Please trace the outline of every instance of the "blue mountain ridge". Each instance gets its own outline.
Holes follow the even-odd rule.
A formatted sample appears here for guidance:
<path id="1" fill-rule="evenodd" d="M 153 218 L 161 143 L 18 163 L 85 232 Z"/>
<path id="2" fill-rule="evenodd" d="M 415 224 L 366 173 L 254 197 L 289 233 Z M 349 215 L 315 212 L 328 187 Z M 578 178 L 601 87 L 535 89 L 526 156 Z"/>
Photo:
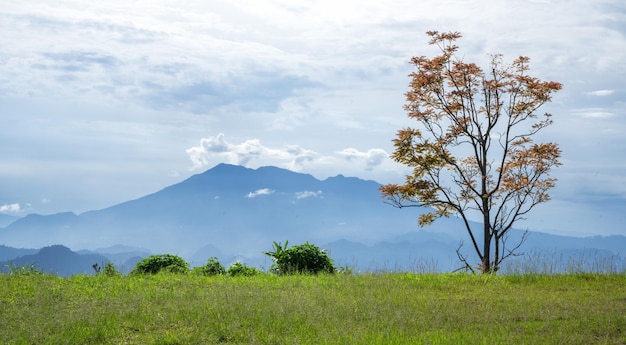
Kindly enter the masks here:
<path id="1" fill-rule="evenodd" d="M 27 248 L 14 248 L 3 245 L 0 245 L 0 261 L 5 261 L 9 260 L 25 255 L 34 254 L 39 251 L 37 249 Z M 2 267 L 1 265 L 0 268 Z"/>
<path id="2" fill-rule="evenodd" d="M 94 264 L 98 264 L 99 267 L 103 267 L 109 260 L 105 257 L 99 254 L 91 253 L 79 254 L 62 245 L 55 245 L 42 248 L 35 253 L 24 255 L 4 262 L 0 262 L 0 272 L 7 273 L 14 269 L 24 268 L 28 269 L 32 268 L 44 272 L 66 277 L 77 274 L 91 274 L 95 273 Z"/>
<path id="3" fill-rule="evenodd" d="M 437 220 L 433 225 L 423 229 L 417 228 L 417 218 L 423 210 L 418 208 L 398 209 L 384 203 L 380 196 L 379 183 L 340 175 L 321 180 L 309 175 L 274 167 L 249 168 L 221 163 L 213 168 L 151 194 L 99 210 L 90 211 L 77 215 L 70 212 L 48 215 L 28 215 L 0 229 L 0 243 L 8 246 L 33 248 L 61 244 L 73 248 L 91 250 L 118 245 L 145 248 L 154 253 L 168 253 L 182 256 L 197 264 L 203 264 L 209 256 L 217 256 L 225 261 L 244 260 L 248 263 L 266 267 L 271 264 L 260 252 L 272 249 L 272 241 L 296 244 L 308 241 L 326 247 L 339 265 L 358 266 L 362 270 L 434 268 L 444 271 L 458 267 L 455 251 L 461 241 L 466 241 L 462 251 L 471 259 L 473 254 L 463 224 L 455 217 Z M 626 236 L 581 238 L 532 233 L 520 251 L 553 250 L 568 254 L 594 251 L 603 255 L 621 255 L 620 250 L 626 247 Z M 512 232 L 511 244 L 521 236 L 521 231 Z"/>

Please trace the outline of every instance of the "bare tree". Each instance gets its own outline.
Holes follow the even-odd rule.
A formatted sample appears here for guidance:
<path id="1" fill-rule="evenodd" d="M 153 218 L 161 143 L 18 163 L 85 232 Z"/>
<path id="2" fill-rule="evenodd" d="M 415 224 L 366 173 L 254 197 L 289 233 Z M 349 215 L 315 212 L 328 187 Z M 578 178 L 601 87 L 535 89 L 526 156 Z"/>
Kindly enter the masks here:
<path id="1" fill-rule="evenodd" d="M 523 219 L 533 207 L 550 199 L 547 191 L 555 185 L 555 179 L 548 176 L 552 168 L 559 165 L 560 149 L 556 143 L 535 143 L 532 137 L 542 129 L 552 124 L 551 115 L 546 113 L 538 117 L 537 110 L 551 99 L 551 94 L 561 89 L 562 85 L 556 82 L 546 82 L 527 75 L 529 58 L 522 56 L 505 66 L 500 55 L 492 56 L 489 66 L 484 70 L 473 63 L 466 63 L 457 56 L 458 47 L 454 44 L 462 35 L 457 32 L 442 33 L 429 31 L 430 44 L 438 47 L 442 53 L 430 59 L 424 56 L 411 58 L 411 63 L 417 69 L 410 74 L 410 89 L 406 94 L 405 110 L 410 118 L 418 122 L 420 128 L 407 128 L 399 130 L 394 145 L 393 159 L 412 168 L 412 175 L 407 176 L 405 185 L 389 184 L 380 188 L 385 201 L 397 207 L 415 206 L 428 208 L 428 212 L 420 215 L 418 223 L 423 227 L 443 216 L 457 215 L 462 219 L 474 249 L 480 260 L 479 270 L 485 273 L 497 271 L 501 262 L 519 248 L 519 244 L 511 249 L 505 246 L 509 231 L 515 222 Z M 470 218 L 482 220 L 482 229 L 472 228 Z"/>

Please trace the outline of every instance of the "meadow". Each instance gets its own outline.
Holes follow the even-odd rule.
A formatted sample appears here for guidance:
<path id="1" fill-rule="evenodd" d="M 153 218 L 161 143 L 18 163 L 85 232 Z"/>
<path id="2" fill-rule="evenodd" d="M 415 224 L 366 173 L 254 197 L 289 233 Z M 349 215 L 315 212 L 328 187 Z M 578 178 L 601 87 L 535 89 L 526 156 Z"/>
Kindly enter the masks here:
<path id="1" fill-rule="evenodd" d="M 81 275 L 66 278 L 36 273 L 0 275 L 0 344 L 7 344 L 626 344 L 626 274 L 545 274 L 495 275 L 390 273 L 280 276 L 265 274 L 250 277 L 204 276 L 189 274 L 163 274 L 136 276 Z"/>

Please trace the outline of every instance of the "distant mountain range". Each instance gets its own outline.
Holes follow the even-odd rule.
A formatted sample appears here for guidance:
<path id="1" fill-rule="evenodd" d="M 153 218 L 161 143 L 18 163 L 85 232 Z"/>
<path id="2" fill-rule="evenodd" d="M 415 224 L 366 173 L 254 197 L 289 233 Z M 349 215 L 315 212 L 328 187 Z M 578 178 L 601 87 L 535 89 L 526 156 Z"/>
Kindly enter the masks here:
<path id="1" fill-rule="evenodd" d="M 33 254 L 37 253 L 38 250 L 36 249 L 14 248 L 5 246 L 6 245 L 0 245 L 0 262 L 5 261 L 16 258 L 21 256 Z"/>
<path id="2" fill-rule="evenodd" d="M 260 252 L 272 249 L 272 241 L 296 244 L 308 241 L 328 249 L 337 264 L 351 266 L 366 270 L 451 270 L 459 265 L 454 251 L 466 236 L 463 226 L 457 218 L 440 219 L 426 229 L 418 229 L 416 219 L 422 211 L 418 208 L 398 209 L 384 203 L 378 190 L 380 183 L 340 175 L 320 181 L 312 176 L 274 167 L 251 169 L 235 165 L 221 164 L 209 170 L 149 195 L 100 210 L 89 211 L 78 215 L 70 212 L 50 215 L 32 214 L 16 220 L 0 229 L 0 244 L 14 248 L 39 248 L 57 245 L 86 250 L 75 254 L 90 255 L 94 253 L 122 266 L 153 253 L 168 253 L 182 256 L 195 265 L 204 264 L 209 256 L 216 256 L 226 265 L 238 260 L 266 268 L 271 264 Z M 559 257 L 592 253 L 618 257 L 618 261 L 622 259 L 620 251 L 626 248 L 626 236 L 581 238 L 532 233 L 521 251 L 549 253 Z M 471 257 L 470 247 L 466 246 L 467 254 Z M 515 232 L 512 237 L 520 236 L 521 232 Z M 34 253 L 19 253 L 22 257 Z"/>
<path id="3" fill-rule="evenodd" d="M 106 248 L 99 249 L 95 251 L 88 251 L 84 250 L 75 252 L 64 246 L 60 245 L 53 245 L 38 249 L 17 249 L 4 246 L 0 246 L 0 273 L 8 273 L 19 268 L 32 269 L 65 277 L 78 274 L 94 274 L 98 271 L 92 266 L 97 265 L 101 269 L 109 262 L 113 263 L 118 271 L 125 273 L 129 273 L 142 258 L 147 257 L 150 253 L 140 249 L 125 247 L 123 252 L 115 252 L 116 247 Z"/>
<path id="4" fill-rule="evenodd" d="M 383 203 L 378 190 L 378 183 L 340 175 L 321 181 L 312 176 L 273 167 L 263 167 L 255 170 L 233 165 L 221 164 L 214 168 L 147 196 L 100 210 L 86 212 L 79 215 L 70 212 L 47 215 L 31 214 L 0 229 L 0 243 L 14 247 L 42 247 L 61 243 L 71 248 L 92 249 L 120 244 L 148 248 L 155 252 L 168 252 L 181 255 L 191 255 L 201 248 L 211 244 L 225 253 L 248 255 L 272 248 L 272 241 L 288 240 L 293 243 L 308 241 L 322 243 L 342 239 L 348 239 L 366 243 L 371 243 L 416 230 L 416 212 L 404 212 Z"/>
<path id="5" fill-rule="evenodd" d="M 86 254 L 82 255 L 74 252 L 68 248 L 60 245 L 55 245 L 42 248 L 37 253 L 21 256 L 5 262 L 0 263 L 1 272 L 9 272 L 17 268 L 23 267 L 32 268 L 41 271 L 62 276 L 67 276 L 77 274 L 86 274 L 95 272 L 92 265 L 97 264 L 102 267 L 108 261 L 105 257 L 95 254 Z"/>

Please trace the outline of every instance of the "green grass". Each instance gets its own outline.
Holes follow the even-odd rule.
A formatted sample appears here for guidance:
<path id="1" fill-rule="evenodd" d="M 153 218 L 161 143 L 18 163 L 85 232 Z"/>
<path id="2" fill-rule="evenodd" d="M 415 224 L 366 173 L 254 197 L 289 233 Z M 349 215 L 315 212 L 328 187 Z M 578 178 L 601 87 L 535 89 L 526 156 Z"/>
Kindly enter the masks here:
<path id="1" fill-rule="evenodd" d="M 27 274 L 0 275 L 0 344 L 515 344 L 626 344 L 626 274 L 517 275 L 501 276 L 454 274 L 389 274 L 299 276 L 209 277 L 189 275 L 120 276 L 79 276 L 64 278 L 49 275 Z"/>

